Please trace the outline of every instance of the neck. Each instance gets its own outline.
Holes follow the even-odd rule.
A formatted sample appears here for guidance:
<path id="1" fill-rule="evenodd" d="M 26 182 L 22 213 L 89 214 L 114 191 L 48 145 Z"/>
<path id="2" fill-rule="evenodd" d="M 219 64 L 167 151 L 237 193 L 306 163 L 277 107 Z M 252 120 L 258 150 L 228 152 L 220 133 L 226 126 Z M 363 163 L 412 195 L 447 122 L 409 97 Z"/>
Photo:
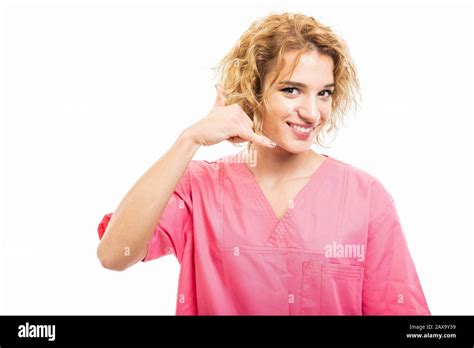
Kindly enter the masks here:
<path id="1" fill-rule="evenodd" d="M 307 176 L 308 172 L 312 171 L 315 158 L 321 157 L 311 149 L 303 153 L 295 154 L 289 152 L 279 147 L 272 149 L 256 144 L 252 144 L 251 151 L 256 151 L 256 165 L 251 169 L 256 176 L 260 177 L 264 176 L 268 178 L 277 181 L 290 177 L 294 177 Z"/>

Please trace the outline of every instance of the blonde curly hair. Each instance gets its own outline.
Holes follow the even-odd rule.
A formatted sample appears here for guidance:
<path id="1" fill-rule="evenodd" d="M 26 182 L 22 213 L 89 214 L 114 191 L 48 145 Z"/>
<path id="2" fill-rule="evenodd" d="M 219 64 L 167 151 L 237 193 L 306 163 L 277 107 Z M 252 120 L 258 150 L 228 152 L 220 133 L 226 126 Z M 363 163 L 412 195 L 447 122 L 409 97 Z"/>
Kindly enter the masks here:
<path id="1" fill-rule="evenodd" d="M 274 84 L 284 65 L 283 55 L 290 50 L 299 50 L 298 54 L 291 71 L 292 75 L 303 53 L 313 50 L 332 58 L 334 65 L 333 71 L 335 87 L 332 97 L 332 114 L 315 138 L 315 144 L 326 148 L 323 141 L 325 134 L 336 133 L 343 123 L 345 113 L 353 106 L 358 108 L 359 83 L 355 67 L 350 56 L 348 48 L 344 40 L 335 34 L 330 27 L 323 25 L 312 17 L 296 13 L 284 13 L 280 14 L 272 12 L 268 16 L 254 21 L 214 69 L 227 97 L 227 105 L 237 103 L 252 120 L 254 130 L 257 134 L 262 134 L 264 110 L 268 110 L 267 93 Z M 277 72 L 271 82 L 265 81 L 270 72 Z"/>

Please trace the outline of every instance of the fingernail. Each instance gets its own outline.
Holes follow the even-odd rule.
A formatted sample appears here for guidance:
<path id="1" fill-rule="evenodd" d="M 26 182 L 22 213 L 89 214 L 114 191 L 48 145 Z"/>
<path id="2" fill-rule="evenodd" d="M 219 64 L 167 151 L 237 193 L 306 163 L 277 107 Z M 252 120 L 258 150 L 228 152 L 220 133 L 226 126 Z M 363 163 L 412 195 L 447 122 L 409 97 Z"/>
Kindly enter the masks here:
<path id="1" fill-rule="evenodd" d="M 272 142 L 270 142 L 270 144 L 272 147 L 276 147 L 276 143 Z"/>

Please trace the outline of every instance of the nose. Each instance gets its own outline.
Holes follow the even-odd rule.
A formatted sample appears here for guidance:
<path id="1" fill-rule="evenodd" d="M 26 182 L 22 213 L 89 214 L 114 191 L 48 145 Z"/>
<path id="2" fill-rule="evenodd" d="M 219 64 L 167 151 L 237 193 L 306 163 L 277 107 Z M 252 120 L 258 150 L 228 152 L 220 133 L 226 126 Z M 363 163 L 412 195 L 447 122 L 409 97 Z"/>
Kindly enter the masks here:
<path id="1" fill-rule="evenodd" d="M 302 104 L 295 108 L 295 111 L 298 111 L 299 116 L 306 122 L 309 123 L 316 123 L 319 121 L 320 117 L 320 111 L 317 99 L 316 97 L 309 97 L 302 101 Z"/>

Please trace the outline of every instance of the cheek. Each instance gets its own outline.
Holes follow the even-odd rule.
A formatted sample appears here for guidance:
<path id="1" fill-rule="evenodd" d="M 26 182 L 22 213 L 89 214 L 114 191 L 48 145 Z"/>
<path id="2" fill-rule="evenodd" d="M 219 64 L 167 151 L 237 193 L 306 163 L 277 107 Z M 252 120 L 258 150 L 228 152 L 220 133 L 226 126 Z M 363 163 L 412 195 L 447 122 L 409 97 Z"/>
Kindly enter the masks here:
<path id="1" fill-rule="evenodd" d="M 323 122 L 327 122 L 331 116 L 332 112 L 332 106 L 331 102 L 329 102 L 322 106 L 320 113 L 321 115 L 321 121 Z"/>
<path id="2" fill-rule="evenodd" d="M 287 118 L 289 114 L 290 109 L 293 110 L 297 105 L 297 101 L 286 98 L 280 98 L 274 97 L 270 102 L 270 106 L 271 108 L 269 114 L 268 112 L 268 117 L 272 119 L 272 121 L 281 121 Z"/>

